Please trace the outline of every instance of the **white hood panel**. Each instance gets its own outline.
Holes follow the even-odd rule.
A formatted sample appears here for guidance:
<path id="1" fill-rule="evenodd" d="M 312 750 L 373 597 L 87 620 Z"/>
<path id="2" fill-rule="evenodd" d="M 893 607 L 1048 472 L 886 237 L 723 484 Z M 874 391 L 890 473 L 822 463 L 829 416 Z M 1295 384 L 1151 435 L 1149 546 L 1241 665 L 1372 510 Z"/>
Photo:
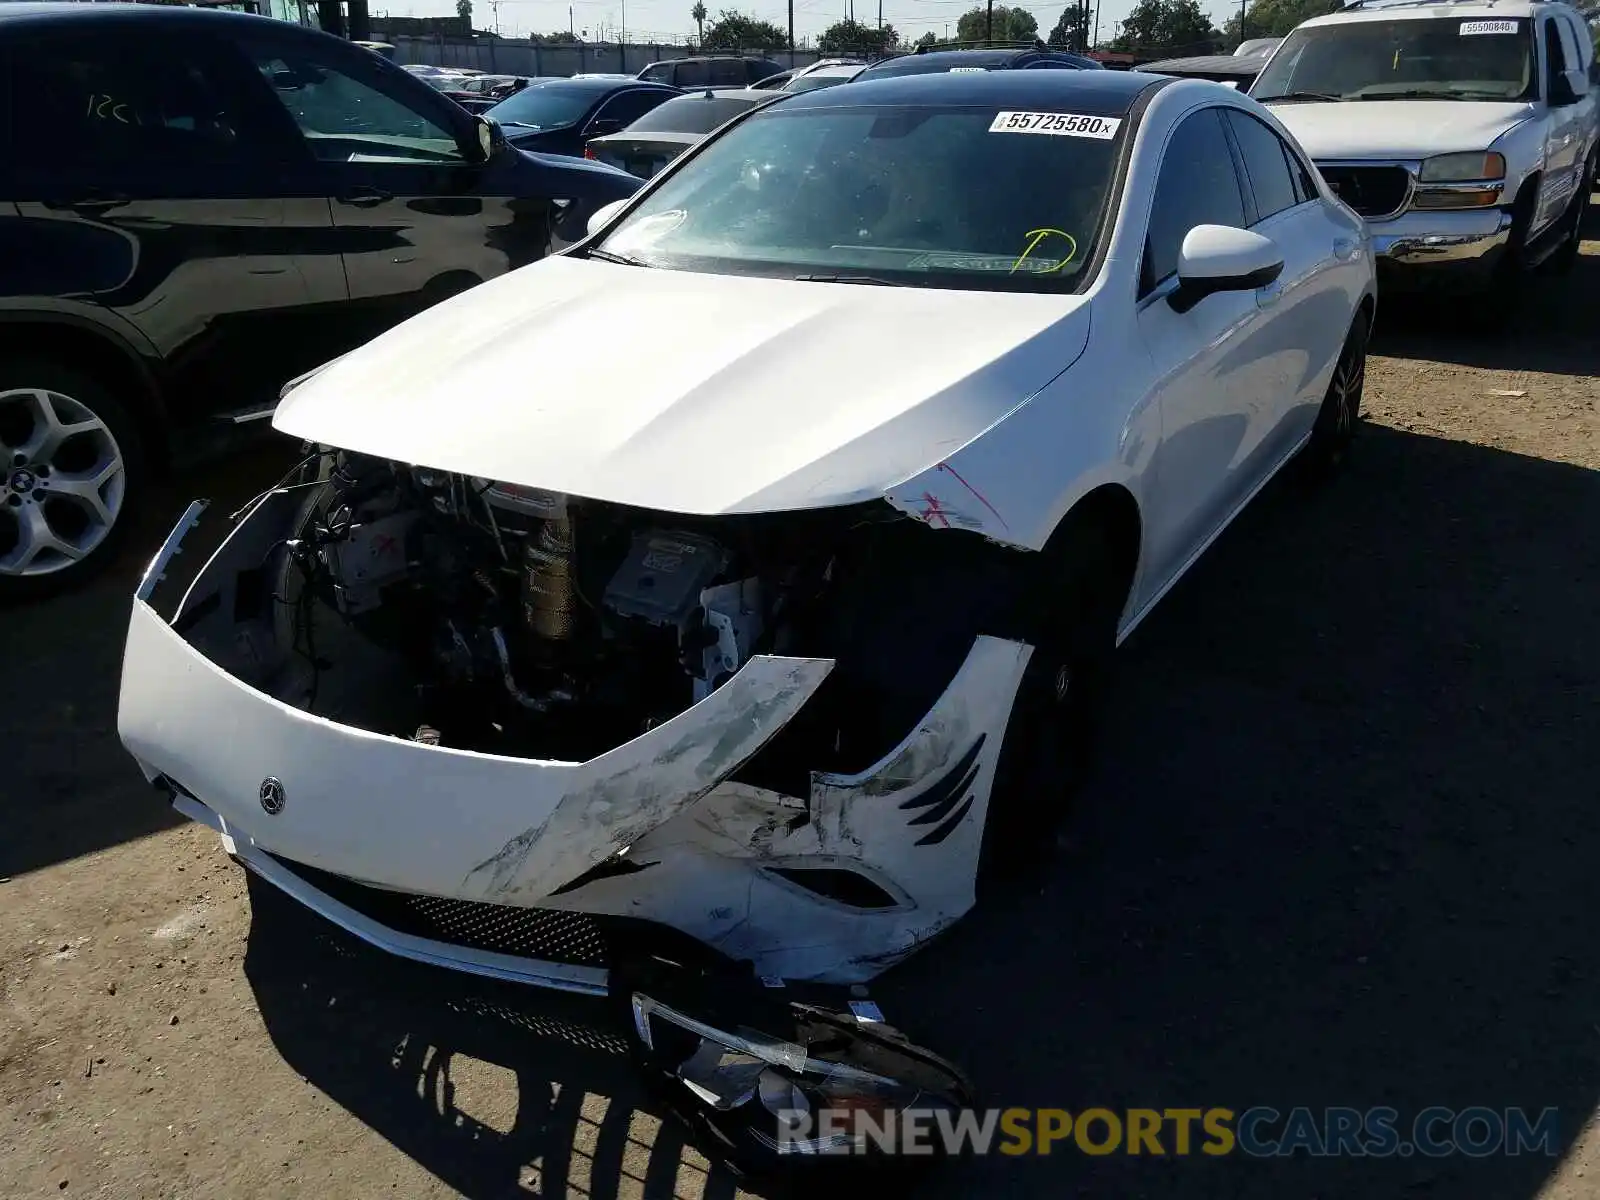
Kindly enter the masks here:
<path id="1" fill-rule="evenodd" d="M 1274 115 L 1292 132 L 1313 159 L 1324 161 L 1347 159 L 1418 159 L 1444 153 L 1484 151 L 1504 132 L 1532 115 L 1532 108 L 1523 102 L 1397 101 L 1269 104 Z"/>
<path id="2" fill-rule="evenodd" d="M 272 423 L 291 436 L 413 464 L 659 510 L 706 515 L 820 507 L 866 500 L 939 461 L 992 426 L 1077 358 L 1086 343 L 1090 310 L 1085 297 L 948 291 L 695 274 L 554 257 L 510 273 L 433 307 L 330 366 L 289 393 Z"/>

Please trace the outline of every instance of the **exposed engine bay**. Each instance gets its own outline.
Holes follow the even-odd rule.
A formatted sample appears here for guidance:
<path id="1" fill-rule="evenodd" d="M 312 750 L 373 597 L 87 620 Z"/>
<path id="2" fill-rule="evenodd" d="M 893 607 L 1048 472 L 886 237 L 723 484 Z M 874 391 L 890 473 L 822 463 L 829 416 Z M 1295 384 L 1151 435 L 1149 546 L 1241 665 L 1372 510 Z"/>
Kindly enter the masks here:
<path id="1" fill-rule="evenodd" d="M 312 709 L 321 674 L 339 665 L 329 646 L 330 626 L 342 625 L 407 662 L 416 692 L 415 727 L 375 730 L 441 745 L 519 756 L 582 759 L 632 739 L 709 695 L 755 654 L 802 655 L 839 641 L 839 621 L 821 605 L 851 541 L 836 509 L 826 530 L 804 520 L 738 519 L 699 520 L 646 512 L 341 452 L 330 459 L 324 484 L 311 492 L 277 570 L 279 640 L 310 672 Z M 848 514 L 848 528 L 906 521 L 885 507 L 880 515 Z"/>

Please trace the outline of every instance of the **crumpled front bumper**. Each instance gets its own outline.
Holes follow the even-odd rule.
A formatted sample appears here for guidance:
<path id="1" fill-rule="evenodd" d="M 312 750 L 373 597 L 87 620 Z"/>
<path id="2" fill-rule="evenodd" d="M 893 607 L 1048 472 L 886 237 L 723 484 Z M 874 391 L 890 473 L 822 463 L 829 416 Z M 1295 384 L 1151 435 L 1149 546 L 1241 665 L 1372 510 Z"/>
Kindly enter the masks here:
<path id="1" fill-rule="evenodd" d="M 515 759 L 428 745 L 344 725 L 285 703 L 217 664 L 241 632 L 228 623 L 236 605 L 228 581 L 283 536 L 298 501 L 290 489 L 268 495 L 237 525 L 200 574 L 169 623 L 149 602 L 151 588 L 197 515 L 192 509 L 164 545 L 132 606 L 120 698 L 118 731 L 148 777 L 169 788 L 179 810 L 218 829 L 229 852 L 257 873 L 357 936 L 399 955 L 477 973 L 577 991 L 604 990 L 605 970 L 425 936 L 385 918 L 372 897 L 436 898 L 496 921 L 531 912 L 541 920 L 571 915 L 645 922 L 678 931 L 772 977 L 827 982 L 866 981 L 925 943 L 970 908 L 992 777 L 1015 691 L 1030 653 L 1027 645 L 981 637 L 933 710 L 881 762 L 856 776 L 813 775 L 809 797 L 789 797 L 727 780 L 806 704 L 834 666 L 832 660 L 756 656 L 714 693 L 658 727 L 585 763 Z M 847 870 L 876 884 L 879 900 L 853 904 L 810 884 Z"/>

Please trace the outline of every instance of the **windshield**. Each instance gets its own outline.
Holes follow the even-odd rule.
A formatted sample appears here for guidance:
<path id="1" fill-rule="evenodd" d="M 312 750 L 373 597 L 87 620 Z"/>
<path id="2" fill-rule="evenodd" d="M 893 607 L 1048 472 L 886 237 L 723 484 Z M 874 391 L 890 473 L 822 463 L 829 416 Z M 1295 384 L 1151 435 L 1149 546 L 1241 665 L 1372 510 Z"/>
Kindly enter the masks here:
<path id="1" fill-rule="evenodd" d="M 545 84 L 529 86 L 490 108 L 485 115 L 503 123 L 510 123 L 548 129 L 572 125 L 592 108 L 599 95 L 594 89 L 583 87 L 566 87 Z"/>
<path id="2" fill-rule="evenodd" d="M 727 274 L 755 274 L 963 289 L 1071 292 L 1090 256 L 1112 173 L 1120 121 L 1078 114 L 1015 113 L 988 106 L 833 106 L 792 110 L 781 104 L 753 115 L 706 146 L 637 206 L 602 242 L 603 251 L 653 267 Z"/>
<path id="3" fill-rule="evenodd" d="M 1252 97 L 1264 102 L 1280 99 L 1378 100 L 1439 98 L 1464 100 L 1507 101 L 1532 98 L 1538 91 L 1530 23 L 1527 19 L 1424 18 L 1383 21 L 1352 21 L 1302 28 L 1290 34 L 1251 90 Z"/>
<path id="4" fill-rule="evenodd" d="M 626 128 L 629 133 L 656 132 L 708 133 L 734 117 L 746 111 L 759 101 L 748 99 L 734 99 L 700 94 L 673 98 L 640 117 Z"/>

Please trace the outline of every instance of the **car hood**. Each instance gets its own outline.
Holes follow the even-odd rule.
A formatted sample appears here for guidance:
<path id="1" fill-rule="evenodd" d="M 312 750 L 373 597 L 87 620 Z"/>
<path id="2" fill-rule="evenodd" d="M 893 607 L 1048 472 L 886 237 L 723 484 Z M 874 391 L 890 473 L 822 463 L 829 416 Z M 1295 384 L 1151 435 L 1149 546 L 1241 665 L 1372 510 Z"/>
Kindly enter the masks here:
<path id="1" fill-rule="evenodd" d="M 290 436 L 417 465 L 641 507 L 703 515 L 824 507 L 869 499 L 937 463 L 993 426 L 1075 360 L 1088 340 L 1089 304 L 1084 296 L 995 293 L 820 283 L 668 271 L 556 256 L 505 275 L 438 304 L 325 368 L 289 391 L 274 415 L 273 426 Z"/>
<path id="2" fill-rule="evenodd" d="M 1269 105 L 1274 115 L 1292 132 L 1313 159 L 1327 161 L 1346 159 L 1417 159 L 1437 154 L 1487 150 L 1496 138 L 1534 113 L 1531 106 L 1523 102 L 1484 102 L 1399 100 L 1316 103 L 1285 103 Z"/>

